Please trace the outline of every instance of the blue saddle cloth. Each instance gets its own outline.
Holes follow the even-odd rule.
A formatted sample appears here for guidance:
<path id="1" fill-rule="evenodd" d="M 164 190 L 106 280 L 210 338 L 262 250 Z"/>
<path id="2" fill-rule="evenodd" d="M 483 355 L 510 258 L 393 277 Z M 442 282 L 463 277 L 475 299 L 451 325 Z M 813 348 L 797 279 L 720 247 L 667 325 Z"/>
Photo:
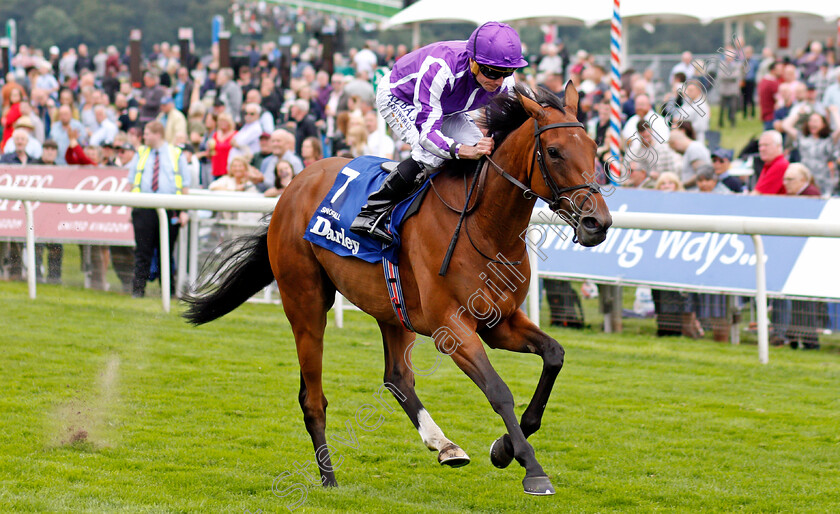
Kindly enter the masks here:
<path id="1" fill-rule="evenodd" d="M 315 212 L 308 225 L 304 239 L 331 251 L 340 256 L 355 257 L 371 263 L 380 263 L 383 257 L 396 264 L 400 242 L 399 229 L 412 202 L 428 185 L 428 181 L 416 192 L 393 208 L 388 228 L 394 236 L 394 241 L 388 246 L 372 238 L 351 232 L 349 228 L 370 194 L 378 190 L 388 174 L 379 166 L 388 159 L 370 156 L 363 156 L 353 160 L 345 166 L 337 176 L 334 184 Z"/>

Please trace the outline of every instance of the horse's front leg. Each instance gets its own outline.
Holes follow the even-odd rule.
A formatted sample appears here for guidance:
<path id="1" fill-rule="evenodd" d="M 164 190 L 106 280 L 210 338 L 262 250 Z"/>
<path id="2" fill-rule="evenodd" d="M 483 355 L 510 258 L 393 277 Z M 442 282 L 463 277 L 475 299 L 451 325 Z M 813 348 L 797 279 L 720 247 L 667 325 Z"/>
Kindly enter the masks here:
<path id="1" fill-rule="evenodd" d="M 528 442 L 515 416 L 513 396 L 510 390 L 492 366 L 485 352 L 481 340 L 473 333 L 450 343 L 436 341 L 440 350 L 450 354 L 454 361 L 482 390 L 496 413 L 500 415 L 504 422 L 509 435 L 513 457 L 526 469 L 526 475 L 523 481 L 524 491 L 529 494 L 542 495 L 554 494 L 555 491 L 548 477 L 537 460 L 532 446 Z"/>
<path id="2" fill-rule="evenodd" d="M 543 367 L 535 393 L 521 418 L 520 427 L 526 439 L 540 428 L 543 415 L 554 384 L 564 362 L 564 350 L 560 344 L 541 330 L 529 320 L 523 311 L 517 310 L 512 316 L 490 329 L 483 330 L 480 334 L 484 340 L 491 348 L 523 353 L 535 353 L 543 358 Z M 514 450 L 510 436 L 505 434 L 494 442 L 491 448 L 491 461 L 496 467 L 503 468 L 508 466 L 514 457 Z"/>
<path id="3" fill-rule="evenodd" d="M 411 355 L 415 334 L 406 331 L 400 326 L 390 325 L 385 322 L 379 321 L 384 343 L 385 365 L 384 383 L 399 402 L 419 433 L 427 448 L 438 452 L 438 463 L 452 467 L 460 467 L 469 463 L 470 459 L 464 450 L 447 438 L 426 410 L 415 392 L 415 383 Z"/>

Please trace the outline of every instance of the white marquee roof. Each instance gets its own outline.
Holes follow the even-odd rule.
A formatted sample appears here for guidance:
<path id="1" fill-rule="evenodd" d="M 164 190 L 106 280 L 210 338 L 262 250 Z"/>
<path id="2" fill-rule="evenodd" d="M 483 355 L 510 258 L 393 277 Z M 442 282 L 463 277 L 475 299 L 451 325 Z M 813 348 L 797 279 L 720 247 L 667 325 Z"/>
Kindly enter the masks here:
<path id="1" fill-rule="evenodd" d="M 418 22 L 465 22 L 477 25 L 493 20 L 506 22 L 523 21 L 569 25 L 582 25 L 591 26 L 601 23 L 609 23 L 612 17 L 612 2 L 608 0 L 595 0 L 568 2 L 548 2 L 544 0 L 421 0 L 398 13 L 383 24 L 385 29 Z M 717 21 L 742 20 L 747 21 L 766 20 L 773 16 L 796 15 L 810 15 L 832 21 L 840 17 L 840 3 L 823 0 L 767 0 L 743 2 L 714 2 L 713 7 L 707 2 L 677 2 L 673 0 L 629 0 L 622 7 L 621 15 L 624 23 L 707 23 Z"/>

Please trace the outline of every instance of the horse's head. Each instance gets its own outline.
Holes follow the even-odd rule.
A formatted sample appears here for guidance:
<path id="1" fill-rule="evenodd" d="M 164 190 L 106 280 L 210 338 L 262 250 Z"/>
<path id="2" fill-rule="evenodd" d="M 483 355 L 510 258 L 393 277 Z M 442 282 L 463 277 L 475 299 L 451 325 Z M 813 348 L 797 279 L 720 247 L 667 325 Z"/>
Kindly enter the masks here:
<path id="1" fill-rule="evenodd" d="M 532 152 L 531 167 L 539 168 L 539 174 L 532 168 L 529 173 L 533 191 L 550 200 L 549 207 L 574 227 L 579 242 L 584 246 L 594 246 L 606 239 L 606 232 L 613 221 L 595 180 L 596 144 L 587 134 L 585 128 L 577 119 L 578 93 L 570 80 L 566 85 L 563 106 L 551 105 L 555 102 L 540 103 L 517 90 L 517 98 L 533 122 L 524 124 L 530 127 Z"/>
<path id="2" fill-rule="evenodd" d="M 510 145 L 520 157 L 510 161 L 529 190 L 547 202 L 552 210 L 574 227 L 578 241 L 584 246 L 594 246 L 602 242 L 612 221 L 609 211 L 595 180 L 596 144 L 587 134 L 584 127 L 577 119 L 578 93 L 570 81 L 566 86 L 564 101 L 545 89 L 534 93 L 519 84 L 516 88 L 516 98 L 505 98 L 491 104 L 485 118 L 488 129 L 499 128 L 502 134 L 510 133 Z M 518 129 L 509 131 L 511 122 L 517 123 Z"/>

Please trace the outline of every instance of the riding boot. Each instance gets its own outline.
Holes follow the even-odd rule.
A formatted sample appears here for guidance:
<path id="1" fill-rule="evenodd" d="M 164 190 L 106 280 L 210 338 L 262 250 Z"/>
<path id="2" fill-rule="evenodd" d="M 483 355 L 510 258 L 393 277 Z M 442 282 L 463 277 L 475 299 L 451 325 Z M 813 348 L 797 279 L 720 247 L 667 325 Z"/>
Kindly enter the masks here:
<path id="1" fill-rule="evenodd" d="M 368 197 L 367 202 L 351 225 L 350 230 L 355 233 L 366 234 L 388 245 L 393 241 L 393 237 L 383 223 L 394 206 L 400 201 L 406 198 L 415 188 L 416 177 L 422 172 L 422 166 L 411 158 L 400 163 L 386 178 L 379 189 Z"/>

